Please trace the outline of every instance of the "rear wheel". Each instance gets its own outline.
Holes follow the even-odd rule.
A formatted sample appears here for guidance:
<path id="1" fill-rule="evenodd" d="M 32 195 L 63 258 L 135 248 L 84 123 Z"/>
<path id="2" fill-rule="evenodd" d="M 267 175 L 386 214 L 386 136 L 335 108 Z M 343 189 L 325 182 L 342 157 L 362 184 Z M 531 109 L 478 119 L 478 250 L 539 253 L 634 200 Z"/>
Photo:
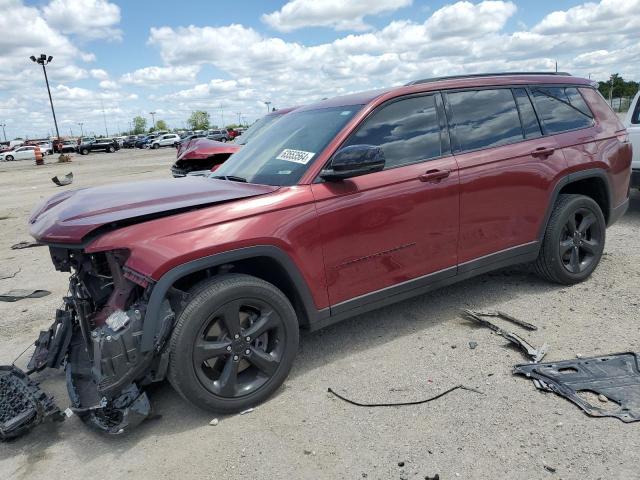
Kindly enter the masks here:
<path id="1" fill-rule="evenodd" d="M 263 401 L 275 392 L 283 382 L 288 374 L 297 352 L 299 329 L 295 311 L 285 295 L 273 285 L 257 278 L 246 275 L 233 274 L 221 276 L 195 287 L 191 295 L 191 299 L 180 315 L 172 336 L 168 379 L 175 389 L 187 400 L 204 409 L 225 413 L 240 411 Z"/>
<path id="2" fill-rule="evenodd" d="M 108 147 L 108 151 L 109 153 L 113 153 L 115 152 L 115 148 L 113 146 L 109 146 L 111 147 Z"/>
<path id="3" fill-rule="evenodd" d="M 7 155 L 5 158 L 6 161 L 13 161 L 14 159 L 15 158 L 11 155 Z"/>
<path id="4" fill-rule="evenodd" d="M 155 145 L 154 143 L 152 147 L 153 149 L 157 149 L 159 148 L 159 144 L 155 143 Z"/>
<path id="5" fill-rule="evenodd" d="M 87 155 L 89 152 L 89 150 L 85 148 L 86 149 L 82 149 L 81 152 L 82 155 Z"/>
<path id="6" fill-rule="evenodd" d="M 535 263 L 535 269 L 540 276 L 552 282 L 568 285 L 578 283 L 588 278 L 598 265 L 604 248 L 606 224 L 603 214 L 598 204 L 592 199 L 583 195 L 569 194 L 564 194 L 559 196 L 546 229 L 539 255 Z"/>

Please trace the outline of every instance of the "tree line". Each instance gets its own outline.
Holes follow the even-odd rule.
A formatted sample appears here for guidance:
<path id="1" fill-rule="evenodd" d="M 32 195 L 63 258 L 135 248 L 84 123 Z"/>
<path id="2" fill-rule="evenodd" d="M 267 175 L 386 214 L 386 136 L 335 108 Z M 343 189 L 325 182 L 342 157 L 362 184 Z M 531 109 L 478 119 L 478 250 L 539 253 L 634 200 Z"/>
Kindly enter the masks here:
<path id="1" fill-rule="evenodd" d="M 217 128 L 217 126 L 211 124 L 209 112 L 197 110 L 192 112 L 186 122 L 187 125 L 190 130 L 206 130 L 210 128 Z M 167 123 L 163 120 L 157 120 L 154 126 L 147 128 L 148 123 L 146 118 L 142 116 L 137 116 L 133 118 L 132 125 L 132 134 L 138 134 L 151 133 L 158 130 L 168 130 Z M 225 129 L 236 128 L 242 126 L 241 125 L 233 124 L 226 125 Z"/>

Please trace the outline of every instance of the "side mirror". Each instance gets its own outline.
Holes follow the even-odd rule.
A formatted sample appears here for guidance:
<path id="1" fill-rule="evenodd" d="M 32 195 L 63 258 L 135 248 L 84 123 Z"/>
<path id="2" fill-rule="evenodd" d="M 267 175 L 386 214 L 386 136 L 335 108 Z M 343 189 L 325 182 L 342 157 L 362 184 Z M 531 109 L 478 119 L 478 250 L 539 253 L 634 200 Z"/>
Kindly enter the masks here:
<path id="1" fill-rule="evenodd" d="M 384 153 L 380 147 L 369 145 L 353 145 L 342 148 L 335 153 L 328 168 L 323 170 L 320 174 L 320 177 L 328 181 L 337 181 L 383 170 L 385 165 Z"/>

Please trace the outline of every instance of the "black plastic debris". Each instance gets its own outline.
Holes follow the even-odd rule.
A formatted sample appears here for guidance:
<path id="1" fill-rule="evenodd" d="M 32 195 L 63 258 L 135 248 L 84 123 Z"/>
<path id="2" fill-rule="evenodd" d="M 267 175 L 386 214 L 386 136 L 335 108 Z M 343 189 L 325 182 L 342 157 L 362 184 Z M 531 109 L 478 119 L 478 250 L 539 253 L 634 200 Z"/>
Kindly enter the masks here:
<path id="1" fill-rule="evenodd" d="M 44 246 L 46 245 L 44 244 L 33 241 L 23 241 L 18 243 L 11 246 L 10 248 L 13 250 L 29 248 Z"/>
<path id="2" fill-rule="evenodd" d="M 65 416 L 54 403 L 53 398 L 40 389 L 38 383 L 32 380 L 22 371 L 14 366 L 0 366 L 0 440 L 5 441 L 22 435 L 31 429 L 47 420 L 58 421 L 64 420 Z"/>
<path id="3" fill-rule="evenodd" d="M 464 317 L 492 330 L 514 344 L 519 348 L 530 358 L 532 362 L 536 363 L 540 362 L 547 352 L 549 347 L 545 342 L 539 349 L 534 347 L 522 337 L 510 331 L 504 330 L 482 317 L 483 316 L 487 316 L 487 314 L 482 312 L 476 312 L 466 309 L 462 310 L 462 312 Z M 490 313 L 488 316 L 503 316 Z"/>
<path id="4" fill-rule="evenodd" d="M 576 404 L 591 417 L 614 417 L 626 422 L 640 421 L 640 371 L 637 353 L 628 352 L 603 356 L 545 363 L 516 365 L 513 373 L 524 375 L 533 380 L 537 388 L 553 392 Z M 606 400 L 595 406 L 587 400 L 585 393 Z"/>
<path id="5" fill-rule="evenodd" d="M 48 295 L 52 292 L 45 290 L 35 290 L 15 289 L 6 293 L 0 294 L 0 301 L 5 302 L 15 302 L 22 299 L 31 298 L 40 298 Z"/>
<path id="6" fill-rule="evenodd" d="M 62 177 L 55 176 L 51 179 L 56 185 L 61 186 L 65 186 L 71 184 L 73 181 L 73 173 L 71 172 L 66 175 Z"/>
<path id="7" fill-rule="evenodd" d="M 427 403 L 438 399 L 456 390 L 461 389 L 480 394 L 484 394 L 480 391 L 460 384 L 432 397 L 426 399 L 414 401 L 393 403 L 361 403 L 347 398 L 339 394 L 330 388 L 327 391 L 341 400 L 352 405 L 362 407 L 387 407 L 406 406 L 417 405 Z"/>

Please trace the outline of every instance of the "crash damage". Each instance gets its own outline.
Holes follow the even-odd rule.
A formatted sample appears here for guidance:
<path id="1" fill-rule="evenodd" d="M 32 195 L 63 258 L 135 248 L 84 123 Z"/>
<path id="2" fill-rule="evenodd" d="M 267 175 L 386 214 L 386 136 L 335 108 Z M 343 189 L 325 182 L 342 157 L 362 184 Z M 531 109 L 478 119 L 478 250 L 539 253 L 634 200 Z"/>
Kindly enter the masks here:
<path id="1" fill-rule="evenodd" d="M 92 427 L 109 434 L 118 434 L 140 423 L 151 414 L 151 405 L 144 388 L 151 383 L 163 379 L 167 363 L 161 352 L 171 330 L 175 316 L 170 300 L 175 297 L 178 302 L 181 295 L 169 296 L 162 306 L 160 329 L 150 350 L 142 351 L 143 322 L 153 282 L 123 268 L 127 255 L 126 251 L 87 254 L 80 250 L 51 247 L 51 255 L 57 271 L 70 272 L 69 294 L 63 298 L 63 306 L 56 311 L 55 320 L 49 329 L 41 332 L 35 344 L 35 350 L 28 364 L 28 375 L 48 368 L 63 368 L 66 374 L 67 389 L 71 403 L 70 410 Z M 32 426 L 45 420 L 44 415 L 32 420 Z M 25 428 L 18 432 L 23 433 L 29 429 Z"/>

